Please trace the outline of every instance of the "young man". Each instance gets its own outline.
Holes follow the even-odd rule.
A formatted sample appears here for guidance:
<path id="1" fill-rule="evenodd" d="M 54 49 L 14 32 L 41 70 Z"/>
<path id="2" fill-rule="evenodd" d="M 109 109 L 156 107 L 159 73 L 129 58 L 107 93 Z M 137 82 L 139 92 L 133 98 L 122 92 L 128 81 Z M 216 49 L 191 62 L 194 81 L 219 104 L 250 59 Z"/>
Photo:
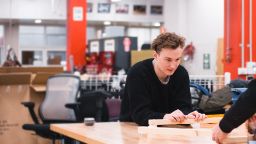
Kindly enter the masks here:
<path id="1" fill-rule="evenodd" d="M 191 97 L 189 85 L 189 77 L 187 72 L 184 67 L 181 66 L 180 63 L 183 51 L 184 43 L 184 38 L 179 36 L 174 33 L 165 33 L 160 35 L 152 42 L 152 48 L 154 51 L 153 55 L 154 59 L 148 59 L 137 63 L 129 70 L 127 78 L 123 97 L 122 102 L 120 118 L 121 121 L 131 121 L 135 122 L 140 125 L 148 125 L 148 119 L 168 119 L 174 121 L 182 121 L 186 118 L 193 118 L 197 120 L 205 119 L 205 114 L 201 114 L 196 111 L 192 112 L 191 101 Z"/>
<path id="2" fill-rule="evenodd" d="M 249 119 L 249 123 L 256 124 L 256 117 L 252 115 L 255 113 L 256 113 L 256 81 L 254 78 L 248 85 L 248 89 L 242 94 L 238 100 L 230 109 L 224 116 L 224 117 L 220 122 L 218 126 L 217 124 L 213 130 L 212 139 L 218 143 L 222 143 L 223 141 L 232 130 L 240 125 L 248 119 Z"/>

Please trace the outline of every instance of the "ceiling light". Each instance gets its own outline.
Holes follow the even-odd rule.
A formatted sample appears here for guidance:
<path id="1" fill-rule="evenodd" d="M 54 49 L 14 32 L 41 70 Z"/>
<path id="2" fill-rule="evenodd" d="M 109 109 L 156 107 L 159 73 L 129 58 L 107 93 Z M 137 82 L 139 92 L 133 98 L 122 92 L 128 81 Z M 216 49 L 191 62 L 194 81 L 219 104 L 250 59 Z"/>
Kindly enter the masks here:
<path id="1" fill-rule="evenodd" d="M 160 22 L 157 22 L 153 23 L 153 26 L 157 27 L 161 26 Z"/>
<path id="2" fill-rule="evenodd" d="M 111 2 L 120 2 L 122 0 L 111 0 Z"/>
<path id="3" fill-rule="evenodd" d="M 41 19 L 37 19 L 33 22 L 37 24 L 43 23 L 42 22 L 42 20 Z"/>
<path id="4" fill-rule="evenodd" d="M 111 22 L 110 21 L 106 21 L 105 20 L 104 25 L 111 25 Z"/>

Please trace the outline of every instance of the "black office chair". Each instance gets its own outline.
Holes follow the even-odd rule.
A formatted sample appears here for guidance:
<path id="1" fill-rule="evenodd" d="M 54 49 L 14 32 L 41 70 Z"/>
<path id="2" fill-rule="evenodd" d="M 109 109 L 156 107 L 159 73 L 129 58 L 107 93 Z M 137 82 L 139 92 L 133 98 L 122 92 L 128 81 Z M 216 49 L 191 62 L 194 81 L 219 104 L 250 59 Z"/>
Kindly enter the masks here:
<path id="1" fill-rule="evenodd" d="M 80 122 L 82 122 L 85 117 L 91 117 L 95 118 L 95 121 L 98 122 L 105 122 L 109 120 L 108 109 L 108 108 L 105 101 L 107 97 L 111 97 L 113 96 L 109 93 L 103 90 L 96 90 L 94 91 L 88 91 L 81 94 L 77 101 L 79 102 L 75 103 L 72 103 L 66 104 L 66 108 L 67 107 L 71 109 L 74 109 L 76 115 L 76 119 Z"/>
<path id="2" fill-rule="evenodd" d="M 116 98 L 112 97 L 114 98 L 108 98 L 105 100 L 107 108 L 108 116 L 108 121 L 118 121 L 119 119 L 120 112 L 121 108 L 121 100 L 120 98 Z"/>
<path id="3" fill-rule="evenodd" d="M 50 124 L 53 123 L 62 123 L 77 122 L 76 117 L 74 111 L 65 107 L 66 103 L 75 103 L 77 100 L 77 96 L 79 92 L 80 86 L 80 78 L 71 74 L 58 74 L 60 75 L 50 76 L 47 82 L 46 94 L 44 99 L 40 106 L 39 111 L 39 115 L 41 123 L 39 123 L 39 120 L 36 115 L 34 109 L 35 104 L 32 102 L 22 102 L 22 104 L 26 107 L 27 107 L 34 122 L 34 124 L 24 124 L 23 127 L 24 130 L 28 130 L 33 131 L 38 135 L 45 138 L 51 138 L 54 144 L 56 139 L 62 139 L 62 137 L 56 133 L 50 131 Z"/>

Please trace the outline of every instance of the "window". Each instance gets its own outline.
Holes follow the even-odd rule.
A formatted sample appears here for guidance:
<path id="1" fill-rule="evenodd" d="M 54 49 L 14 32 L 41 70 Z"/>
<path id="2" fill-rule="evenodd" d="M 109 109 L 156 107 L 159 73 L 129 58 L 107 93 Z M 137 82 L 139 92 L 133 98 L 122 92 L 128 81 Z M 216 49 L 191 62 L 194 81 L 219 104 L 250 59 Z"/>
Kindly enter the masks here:
<path id="1" fill-rule="evenodd" d="M 66 28 L 63 26 L 27 26 L 21 25 L 19 28 L 19 43 L 21 59 L 23 65 L 38 65 L 42 66 L 53 65 L 60 65 L 62 61 L 66 61 Z"/>
<path id="2" fill-rule="evenodd" d="M 52 65 L 61 64 L 62 61 L 66 61 L 66 52 L 62 51 L 48 51 L 47 55 L 48 57 L 47 61 L 48 65 Z"/>
<path id="3" fill-rule="evenodd" d="M 22 57 L 23 55 L 22 60 L 22 64 L 29 65 L 35 65 L 39 66 L 43 64 L 43 56 L 42 51 L 28 51 L 24 50 L 23 52 L 22 50 Z"/>

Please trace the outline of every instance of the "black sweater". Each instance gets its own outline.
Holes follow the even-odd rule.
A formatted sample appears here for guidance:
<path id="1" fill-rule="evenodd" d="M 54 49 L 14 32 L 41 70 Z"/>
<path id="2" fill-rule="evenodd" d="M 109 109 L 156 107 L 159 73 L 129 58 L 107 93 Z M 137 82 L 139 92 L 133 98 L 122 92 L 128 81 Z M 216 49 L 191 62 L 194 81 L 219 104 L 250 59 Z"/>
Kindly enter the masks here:
<path id="1" fill-rule="evenodd" d="M 183 66 L 179 66 L 175 72 L 170 78 L 169 82 L 166 84 L 162 84 L 155 73 L 154 68 L 152 62 L 153 59 L 147 59 L 136 64 L 129 70 L 126 82 L 121 108 L 120 121 L 131 121 L 135 122 L 140 125 L 148 125 L 148 119 L 162 119 L 166 113 L 170 113 L 179 108 L 185 115 L 192 111 L 191 102 L 191 97 L 189 85 L 189 77 L 187 72 Z"/>
<path id="2" fill-rule="evenodd" d="M 240 125 L 253 115 L 256 111 L 256 81 L 254 78 L 248 85 L 248 89 L 243 93 L 241 95 L 237 101 L 224 116 L 224 117 L 220 122 L 219 127 L 220 125 L 221 130 L 227 133 L 231 132 L 232 130 Z"/>

